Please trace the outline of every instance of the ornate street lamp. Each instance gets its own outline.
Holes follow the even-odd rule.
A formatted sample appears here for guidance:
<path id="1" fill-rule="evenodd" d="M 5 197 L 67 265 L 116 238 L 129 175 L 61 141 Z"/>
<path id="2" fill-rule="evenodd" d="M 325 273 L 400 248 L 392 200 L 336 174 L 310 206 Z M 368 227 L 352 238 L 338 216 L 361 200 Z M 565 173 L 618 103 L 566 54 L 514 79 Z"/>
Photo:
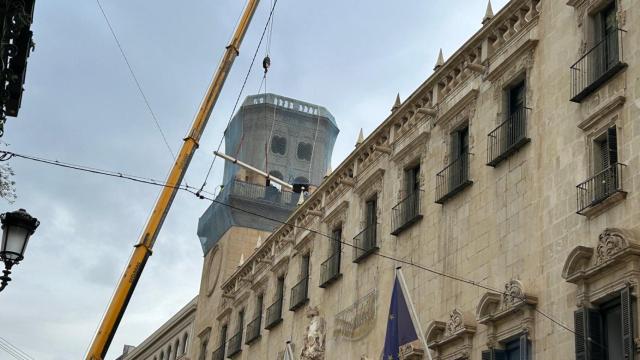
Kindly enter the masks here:
<path id="1" fill-rule="evenodd" d="M 0 277 L 0 292 L 4 289 L 11 280 L 10 276 L 12 266 L 18 264 L 24 257 L 24 253 L 30 237 L 39 225 L 39 221 L 30 215 L 23 208 L 16 211 L 2 214 L 0 217 L 3 232 L 0 247 L 0 259 L 5 263 L 5 269 Z"/>

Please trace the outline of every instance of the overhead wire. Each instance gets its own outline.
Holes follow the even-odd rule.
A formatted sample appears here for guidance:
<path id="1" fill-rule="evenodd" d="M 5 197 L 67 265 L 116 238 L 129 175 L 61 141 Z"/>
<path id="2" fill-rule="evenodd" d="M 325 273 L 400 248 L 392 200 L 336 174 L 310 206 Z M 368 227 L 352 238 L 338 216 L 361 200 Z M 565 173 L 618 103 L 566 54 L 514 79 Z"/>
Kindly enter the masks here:
<path id="1" fill-rule="evenodd" d="M 29 355 L 25 352 L 5 339 L 0 336 L 0 350 L 2 350 L 13 357 L 14 359 L 21 360 L 34 360 L 34 358 Z"/>
<path id="2" fill-rule="evenodd" d="M 100 170 L 96 168 L 74 164 L 6 151 L 0 151 L 0 159 L 4 158 L 8 159 L 15 157 L 51 165 L 58 166 L 75 170 L 133 181 L 150 185 L 173 188 L 191 193 L 200 199 L 209 201 L 229 208 L 238 211 L 283 225 L 301 229 L 339 243 L 357 250 L 366 250 L 354 244 L 340 239 L 336 239 L 331 235 L 293 223 L 286 222 L 266 215 L 245 209 L 216 199 L 214 194 L 209 193 L 212 197 L 203 195 L 205 192 L 193 187 L 186 185 L 173 185 L 157 180 L 140 176 L 131 175 L 127 175 L 121 172 L 106 170 Z M 461 276 L 440 271 L 412 261 L 399 258 L 378 251 L 371 254 L 376 256 L 425 271 L 441 277 L 460 282 L 489 291 L 503 295 L 508 295 L 505 291 L 493 287 Z M 541 310 L 537 307 L 533 307 L 534 311 L 552 322 L 567 331 L 575 334 L 575 331 L 559 320 L 555 317 Z M 526 296 L 518 298 L 523 301 L 526 301 Z"/>
<path id="3" fill-rule="evenodd" d="M 246 74 L 230 115 L 222 136 L 216 149 L 219 152 L 225 137 L 229 129 L 229 127 L 237 108 L 243 93 L 256 60 L 258 54 L 263 42 L 269 26 L 272 20 L 278 0 L 274 0 L 270 10 L 268 18 L 264 28 Z M 214 156 L 211 162 L 199 191 L 203 190 L 207 184 L 208 179 L 215 163 L 217 156 Z"/>
<path id="4" fill-rule="evenodd" d="M 95 0 L 112 36 L 129 71 L 129 73 L 135 84 L 154 122 L 157 129 L 160 134 L 165 145 L 175 162 L 176 157 L 174 152 L 169 143 L 165 134 L 155 113 L 152 108 L 139 80 L 135 73 L 131 64 L 117 35 L 100 1 L 101 0 Z"/>

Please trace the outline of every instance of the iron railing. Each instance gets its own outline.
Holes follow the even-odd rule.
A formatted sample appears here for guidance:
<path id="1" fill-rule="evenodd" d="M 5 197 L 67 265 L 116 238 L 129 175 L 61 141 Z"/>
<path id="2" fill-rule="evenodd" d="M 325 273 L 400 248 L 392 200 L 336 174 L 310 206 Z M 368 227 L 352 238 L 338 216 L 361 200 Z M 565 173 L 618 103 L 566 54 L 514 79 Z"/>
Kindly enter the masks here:
<path id="1" fill-rule="evenodd" d="M 289 310 L 294 311 L 299 308 L 307 302 L 308 298 L 308 281 L 309 279 L 308 276 L 301 279 L 296 285 L 292 287 L 291 291 L 290 306 Z"/>
<path id="2" fill-rule="evenodd" d="M 421 203 L 421 197 L 420 195 L 421 191 L 415 189 L 411 194 L 400 201 L 397 205 L 392 208 L 393 213 L 392 222 L 393 232 L 390 234 L 397 235 L 404 230 L 422 218 L 420 201 Z"/>
<path id="3" fill-rule="evenodd" d="M 212 353 L 212 355 L 211 359 L 214 360 L 224 360 L 225 358 L 225 344 L 222 345 Z"/>
<path id="4" fill-rule="evenodd" d="M 261 321 L 261 314 L 260 314 L 253 320 L 247 325 L 246 331 L 246 335 L 245 344 L 249 344 L 254 341 L 260 337 Z"/>
<path id="5" fill-rule="evenodd" d="M 228 340 L 228 353 L 227 357 L 231 357 L 237 354 L 241 351 L 242 343 L 242 329 Z"/>
<path id="6" fill-rule="evenodd" d="M 330 257 L 321 264 L 321 276 L 320 287 L 324 288 L 339 277 L 340 273 L 341 251 L 335 251 Z"/>
<path id="7" fill-rule="evenodd" d="M 571 93 L 571 101 L 576 102 L 580 102 L 601 85 L 627 65 L 623 63 L 623 53 L 622 36 L 626 31 L 621 29 L 617 29 L 604 35 L 603 39 L 598 42 L 589 50 L 570 68 L 572 76 Z"/>
<path id="8" fill-rule="evenodd" d="M 616 193 L 623 192 L 622 181 L 622 173 L 626 165 L 619 163 L 615 163 L 590 178 L 577 186 L 577 213 L 582 215 L 590 208 L 602 202 Z"/>
<path id="9" fill-rule="evenodd" d="M 443 204 L 448 199 L 452 197 L 466 187 L 472 184 L 472 182 L 469 178 L 469 153 L 463 153 L 443 170 L 436 175 L 436 203 Z"/>
<path id="10" fill-rule="evenodd" d="M 487 165 L 494 167 L 503 160 L 507 158 L 521 147 L 531 141 L 527 136 L 527 126 L 530 109 L 523 107 L 512 114 L 502 123 L 498 127 L 488 134 Z"/>
<path id="11" fill-rule="evenodd" d="M 370 225 L 354 237 L 354 257 L 353 262 L 358 263 L 370 254 L 378 249 L 377 232 L 377 224 L 375 223 Z"/>
<path id="12" fill-rule="evenodd" d="M 270 329 L 282 321 L 282 309 L 283 299 L 279 297 L 272 305 L 268 307 L 266 311 L 265 322 L 265 329 Z"/>
<path id="13" fill-rule="evenodd" d="M 271 204 L 275 203 L 284 206 L 288 206 L 295 205 L 298 200 L 299 194 L 289 191 L 280 191 L 276 188 L 245 182 L 238 180 L 232 180 L 229 185 L 230 186 L 229 193 L 230 195 L 255 201 L 268 203 Z"/>

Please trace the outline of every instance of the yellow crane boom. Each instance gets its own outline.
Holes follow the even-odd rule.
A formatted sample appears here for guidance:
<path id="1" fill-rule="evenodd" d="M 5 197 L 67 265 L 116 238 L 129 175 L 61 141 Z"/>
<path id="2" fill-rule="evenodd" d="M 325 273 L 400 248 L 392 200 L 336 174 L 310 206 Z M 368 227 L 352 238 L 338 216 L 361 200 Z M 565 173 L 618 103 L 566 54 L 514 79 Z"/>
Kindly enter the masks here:
<path id="1" fill-rule="evenodd" d="M 240 46 L 260 0 L 249 0 L 234 33 L 231 43 L 227 46 L 224 56 L 216 72 L 196 117 L 167 178 L 167 186 L 163 188 L 139 241 L 136 245 L 132 255 L 94 338 L 86 357 L 87 360 L 103 360 L 137 284 L 158 235 L 195 151 L 198 147 L 200 138 L 205 128 L 229 72 L 235 59 L 238 55 Z"/>

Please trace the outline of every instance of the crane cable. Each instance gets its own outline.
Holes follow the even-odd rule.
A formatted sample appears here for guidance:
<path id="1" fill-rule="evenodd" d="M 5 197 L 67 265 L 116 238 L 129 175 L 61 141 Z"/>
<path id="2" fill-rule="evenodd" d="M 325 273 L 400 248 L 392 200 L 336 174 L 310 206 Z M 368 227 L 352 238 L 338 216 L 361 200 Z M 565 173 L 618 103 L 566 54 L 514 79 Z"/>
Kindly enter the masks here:
<path id="1" fill-rule="evenodd" d="M 239 103 L 254 65 L 256 59 L 270 25 L 278 0 L 274 0 L 270 10 L 268 18 L 253 56 L 242 85 L 237 97 L 223 134 L 217 147 L 217 151 L 219 152 L 230 125 L 231 121 Z M 217 156 L 214 156 L 201 186 L 197 192 L 203 192 L 216 160 Z"/>

